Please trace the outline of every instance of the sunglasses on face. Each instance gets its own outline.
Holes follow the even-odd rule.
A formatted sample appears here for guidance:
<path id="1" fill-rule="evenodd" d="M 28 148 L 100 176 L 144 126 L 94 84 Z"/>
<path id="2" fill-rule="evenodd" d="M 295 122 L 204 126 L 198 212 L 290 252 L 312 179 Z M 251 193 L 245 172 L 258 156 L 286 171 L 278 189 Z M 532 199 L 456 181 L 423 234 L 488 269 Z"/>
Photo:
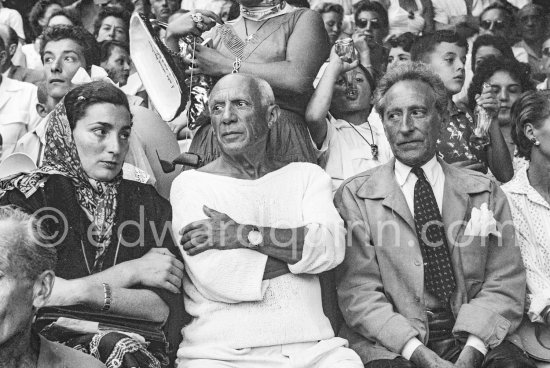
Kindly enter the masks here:
<path id="1" fill-rule="evenodd" d="M 542 55 L 546 57 L 550 57 L 550 47 L 545 47 L 547 48 L 543 48 L 542 53 Z"/>
<path id="2" fill-rule="evenodd" d="M 380 29 L 382 26 L 379 20 L 377 19 L 367 20 L 369 19 L 358 19 L 356 23 L 356 27 L 359 28 L 367 28 L 367 26 L 369 25 L 369 21 L 370 23 L 372 29 Z"/>
<path id="3" fill-rule="evenodd" d="M 492 28 L 495 30 L 503 30 L 505 26 L 504 23 L 504 21 L 500 20 L 493 21 L 485 20 L 480 23 L 480 27 L 486 30 L 488 30 Z"/>

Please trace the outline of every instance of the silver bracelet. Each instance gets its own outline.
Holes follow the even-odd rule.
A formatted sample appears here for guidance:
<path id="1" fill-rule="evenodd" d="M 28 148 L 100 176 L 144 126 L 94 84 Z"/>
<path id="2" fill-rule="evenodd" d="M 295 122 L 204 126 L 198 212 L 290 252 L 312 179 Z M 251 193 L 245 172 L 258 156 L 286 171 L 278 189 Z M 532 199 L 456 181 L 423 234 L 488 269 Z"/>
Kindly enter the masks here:
<path id="1" fill-rule="evenodd" d="M 105 283 L 102 283 L 104 291 L 104 303 L 102 308 L 101 309 L 102 312 L 106 312 L 110 310 L 111 306 L 112 298 L 112 290 L 109 284 Z"/>
<path id="2" fill-rule="evenodd" d="M 232 73 L 235 74 L 235 73 L 239 73 L 239 70 L 241 66 L 242 61 L 241 59 L 237 57 L 233 63 L 233 69 Z"/>

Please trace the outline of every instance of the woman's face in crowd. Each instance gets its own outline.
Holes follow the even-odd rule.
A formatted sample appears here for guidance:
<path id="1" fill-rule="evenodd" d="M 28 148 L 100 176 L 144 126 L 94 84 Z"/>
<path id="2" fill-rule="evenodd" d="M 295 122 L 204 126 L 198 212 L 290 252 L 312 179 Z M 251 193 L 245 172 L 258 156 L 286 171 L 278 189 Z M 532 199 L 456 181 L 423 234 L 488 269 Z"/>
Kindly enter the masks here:
<path id="1" fill-rule="evenodd" d="M 383 39 L 385 36 L 385 31 L 383 27 L 382 19 L 376 12 L 368 11 L 363 11 L 358 14 L 356 25 L 356 31 L 364 33 L 369 38 L 375 40 L 378 44 L 382 44 Z"/>
<path id="2" fill-rule="evenodd" d="M 173 0 L 151 0 L 151 10 L 156 19 L 165 21 L 174 13 L 180 8 L 181 1 Z"/>
<path id="3" fill-rule="evenodd" d="M 333 45 L 339 37 L 341 33 L 342 29 L 342 25 L 343 19 L 341 15 L 335 12 L 327 12 L 322 14 L 322 16 L 325 28 L 329 37 L 330 44 Z"/>
<path id="4" fill-rule="evenodd" d="M 542 61 L 544 69 L 544 72 L 548 75 L 550 75 L 550 38 L 548 38 L 543 44 L 541 49 L 542 51 Z"/>
<path id="5" fill-rule="evenodd" d="M 71 81 L 74 76 L 80 67 L 86 68 L 86 61 L 83 47 L 71 39 L 63 39 L 56 41 L 49 41 L 45 46 L 43 59 L 44 65 L 44 69 L 46 76 L 47 88 L 49 92 L 54 99 L 61 99 L 73 86 Z"/>
<path id="6" fill-rule="evenodd" d="M 52 4 L 47 7 L 47 8 L 44 13 L 43 17 L 38 20 L 38 22 L 40 26 L 45 27 L 48 23 L 53 13 L 63 8 L 60 5 L 56 4 Z"/>
<path id="7" fill-rule="evenodd" d="M 503 56 L 502 52 L 498 49 L 493 46 L 489 45 L 485 46 L 482 46 L 478 48 L 476 53 L 474 62 L 475 68 L 476 70 L 482 62 L 486 59 L 492 56 L 499 58 Z"/>
<path id="8" fill-rule="evenodd" d="M 100 28 L 99 29 L 98 34 L 96 38 L 99 43 L 106 40 L 114 40 L 124 42 L 128 42 L 127 38 L 126 27 L 122 19 L 112 16 L 108 16 L 103 20 Z"/>
<path id="9" fill-rule="evenodd" d="M 506 71 L 496 71 L 486 82 L 491 85 L 493 91 L 496 95 L 499 101 L 500 106 L 498 116 L 499 125 L 506 125 L 510 124 L 510 113 L 512 105 L 519 97 L 523 91 L 520 82 L 515 79 Z"/>
<path id="10" fill-rule="evenodd" d="M 83 169 L 90 178 L 100 181 L 107 182 L 113 180 L 122 169 L 123 163 L 129 148 L 129 139 L 131 131 L 131 117 L 129 111 L 123 106 L 106 103 L 98 103 L 88 107 L 84 116 L 76 122 L 72 133 Z"/>
<path id="11" fill-rule="evenodd" d="M 331 104 L 331 112 L 339 117 L 340 117 L 342 113 L 346 113 L 370 109 L 372 92 L 367 79 L 363 71 L 358 68 L 356 68 L 346 73 L 351 73 L 353 76 L 353 81 L 351 86 L 348 85 L 345 74 L 340 75 L 335 86 L 333 98 Z M 350 91 L 354 91 L 351 94 Z"/>
<path id="12" fill-rule="evenodd" d="M 398 46 L 399 47 L 392 47 L 390 50 L 388 57 L 387 69 L 389 70 L 392 67 L 396 65 L 400 62 L 407 61 L 409 61 L 411 58 L 410 52 L 404 51 L 402 47 Z"/>
<path id="13" fill-rule="evenodd" d="M 130 70 L 130 66 L 131 62 L 130 57 L 127 51 L 122 48 L 118 47 L 113 47 L 111 53 L 109 57 L 106 61 L 101 63 L 101 67 L 106 70 L 109 76 L 113 82 L 117 83 L 121 86 L 126 84 L 129 76 Z"/>
<path id="14" fill-rule="evenodd" d="M 51 27 L 59 25 L 74 26 L 74 23 L 68 18 L 64 15 L 60 14 L 56 15 L 49 19 L 48 26 Z"/>

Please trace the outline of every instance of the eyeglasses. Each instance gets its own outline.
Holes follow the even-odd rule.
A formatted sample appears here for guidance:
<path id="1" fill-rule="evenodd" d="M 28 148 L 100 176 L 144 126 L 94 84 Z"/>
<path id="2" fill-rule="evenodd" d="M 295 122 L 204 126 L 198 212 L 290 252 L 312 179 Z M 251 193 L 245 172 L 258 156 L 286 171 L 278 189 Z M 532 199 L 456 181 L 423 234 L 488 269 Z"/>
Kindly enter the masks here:
<path id="1" fill-rule="evenodd" d="M 361 29 L 363 28 L 367 28 L 370 22 L 370 24 L 372 29 L 380 29 L 382 26 L 381 22 L 377 19 L 367 20 L 369 19 L 358 19 L 356 23 L 356 27 Z"/>
<path id="2" fill-rule="evenodd" d="M 546 57 L 550 57 L 550 47 L 545 47 L 547 48 L 543 48 L 542 51 L 542 55 Z"/>
<path id="3" fill-rule="evenodd" d="M 487 20 L 485 20 L 480 23 L 480 27 L 486 30 L 492 29 L 497 30 L 503 30 L 505 26 L 504 21 L 500 20 L 493 21 Z"/>

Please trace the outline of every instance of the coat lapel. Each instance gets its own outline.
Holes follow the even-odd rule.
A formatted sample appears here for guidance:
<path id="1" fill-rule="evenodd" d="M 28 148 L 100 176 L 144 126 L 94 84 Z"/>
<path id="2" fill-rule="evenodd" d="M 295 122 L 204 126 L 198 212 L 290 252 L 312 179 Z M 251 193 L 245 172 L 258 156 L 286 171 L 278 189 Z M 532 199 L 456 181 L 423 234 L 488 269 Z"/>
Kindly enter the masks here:
<path id="1" fill-rule="evenodd" d="M 401 217 L 411 228 L 415 233 L 415 224 L 413 216 L 410 211 L 403 193 L 395 178 L 394 172 L 395 158 L 387 163 L 378 167 L 373 175 L 358 189 L 357 194 L 359 197 L 369 199 L 382 199 L 382 205 L 386 207 Z"/>

